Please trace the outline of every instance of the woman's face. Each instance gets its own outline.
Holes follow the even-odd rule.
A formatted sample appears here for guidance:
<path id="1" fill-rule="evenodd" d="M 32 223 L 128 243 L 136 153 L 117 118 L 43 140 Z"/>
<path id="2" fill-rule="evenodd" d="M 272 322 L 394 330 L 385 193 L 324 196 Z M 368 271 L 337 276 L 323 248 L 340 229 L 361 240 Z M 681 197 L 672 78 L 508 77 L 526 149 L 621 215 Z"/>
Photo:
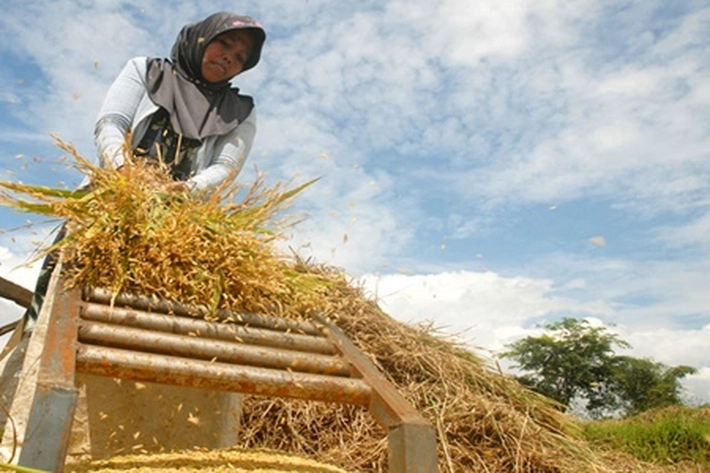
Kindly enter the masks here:
<path id="1" fill-rule="evenodd" d="M 254 42 L 250 33 L 245 30 L 232 30 L 216 36 L 207 46 L 203 55 L 201 68 L 202 76 L 207 82 L 214 83 L 225 81 L 231 79 L 242 71 L 245 63 L 250 57 Z"/>

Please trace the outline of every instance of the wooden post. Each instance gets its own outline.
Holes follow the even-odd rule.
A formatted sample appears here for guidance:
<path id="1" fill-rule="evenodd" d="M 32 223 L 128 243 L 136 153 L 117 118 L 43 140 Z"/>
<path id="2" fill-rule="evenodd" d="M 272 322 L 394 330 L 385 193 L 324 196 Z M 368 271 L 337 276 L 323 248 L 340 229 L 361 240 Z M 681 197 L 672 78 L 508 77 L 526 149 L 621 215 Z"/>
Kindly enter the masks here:
<path id="1" fill-rule="evenodd" d="M 434 429 L 430 424 L 418 423 L 404 423 L 398 426 L 390 428 L 388 435 L 388 455 L 389 471 L 393 473 L 428 473 L 437 471 L 436 440 Z"/>
<path id="2" fill-rule="evenodd" d="M 81 291 L 75 288 L 67 290 L 64 286 L 65 280 L 60 276 L 56 287 L 57 293 L 52 304 L 44 348 L 39 361 L 40 367 L 37 387 L 30 411 L 19 460 L 19 465 L 55 472 L 62 472 L 69 443 L 78 392 L 74 382 L 77 331 Z"/>

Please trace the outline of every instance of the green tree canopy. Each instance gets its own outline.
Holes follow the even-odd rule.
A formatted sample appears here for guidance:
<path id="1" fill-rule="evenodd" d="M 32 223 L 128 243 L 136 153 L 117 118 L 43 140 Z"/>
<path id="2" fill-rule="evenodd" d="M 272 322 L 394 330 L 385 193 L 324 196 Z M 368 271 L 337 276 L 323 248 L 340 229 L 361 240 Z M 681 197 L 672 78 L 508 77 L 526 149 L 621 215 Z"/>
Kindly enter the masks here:
<path id="1" fill-rule="evenodd" d="M 530 336 L 508 345 L 508 350 L 501 355 L 514 361 L 523 374 L 517 377 L 520 382 L 568 407 L 576 400 L 582 401 L 588 414 L 593 417 L 599 417 L 613 412 L 636 413 L 651 408 L 681 403 L 681 388 L 679 380 L 688 374 L 694 373 L 695 369 L 685 366 L 670 368 L 650 360 L 616 355 L 615 348 L 630 348 L 629 344 L 603 327 L 594 327 L 584 320 L 566 318 L 561 321 L 544 325 L 545 333 L 539 336 Z"/>
<path id="2" fill-rule="evenodd" d="M 679 380 L 688 375 L 695 373 L 697 369 L 687 366 L 668 367 L 660 363 L 647 359 L 641 359 L 625 356 L 620 356 L 615 359 L 614 381 L 615 390 L 619 393 L 621 407 L 628 414 L 633 415 L 654 408 L 683 403 L 681 397 L 682 392 Z"/>

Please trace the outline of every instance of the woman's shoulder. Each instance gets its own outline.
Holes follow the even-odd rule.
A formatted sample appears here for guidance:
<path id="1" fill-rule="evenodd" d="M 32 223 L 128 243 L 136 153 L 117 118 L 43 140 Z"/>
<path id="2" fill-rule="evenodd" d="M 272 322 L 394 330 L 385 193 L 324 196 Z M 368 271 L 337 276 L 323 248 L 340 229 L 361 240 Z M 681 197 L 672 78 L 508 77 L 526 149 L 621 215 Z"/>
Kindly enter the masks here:
<path id="1" fill-rule="evenodd" d="M 149 58 L 145 56 L 136 56 L 127 60 L 125 67 L 131 67 L 137 70 L 141 71 L 145 71 L 147 67 L 147 62 Z"/>

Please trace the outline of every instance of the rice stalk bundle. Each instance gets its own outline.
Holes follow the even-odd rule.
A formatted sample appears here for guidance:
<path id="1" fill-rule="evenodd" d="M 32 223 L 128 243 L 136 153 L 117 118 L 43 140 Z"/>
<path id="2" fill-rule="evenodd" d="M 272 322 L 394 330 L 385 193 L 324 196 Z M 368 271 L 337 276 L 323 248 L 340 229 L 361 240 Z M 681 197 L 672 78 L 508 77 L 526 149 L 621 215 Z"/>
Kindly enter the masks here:
<path id="1" fill-rule="evenodd" d="M 299 317 L 315 303 L 330 283 L 318 275 L 299 272 L 286 256 L 275 249 L 274 241 L 281 237 L 284 229 L 296 222 L 293 216 L 281 217 L 293 198 L 314 181 L 287 190 L 282 184 L 267 189 L 261 176 L 246 190 L 236 185 L 226 186 L 209 195 L 195 197 L 161 191 L 171 180 L 166 168 L 149 164 L 146 160 L 136 160 L 126 176 L 116 170 L 97 167 L 85 160 L 69 145 L 59 142 L 62 147 L 73 155 L 81 172 L 91 176 L 91 188 L 73 191 L 5 182 L 0 183 L 0 202 L 20 210 L 66 221 L 67 235 L 40 254 L 61 250 L 65 268 L 72 284 L 154 296 L 190 304 L 208 305 L 212 309 L 273 313 L 284 316 Z"/>

